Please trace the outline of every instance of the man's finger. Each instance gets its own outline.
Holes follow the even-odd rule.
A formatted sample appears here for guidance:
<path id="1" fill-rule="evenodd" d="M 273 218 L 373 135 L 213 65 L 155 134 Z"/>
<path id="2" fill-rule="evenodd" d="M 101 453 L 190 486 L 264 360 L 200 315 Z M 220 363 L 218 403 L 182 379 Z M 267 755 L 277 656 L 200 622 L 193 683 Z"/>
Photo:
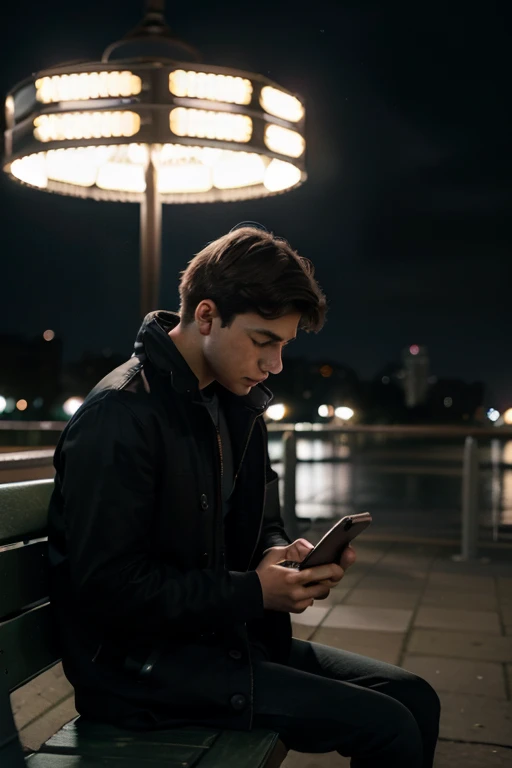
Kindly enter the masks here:
<path id="1" fill-rule="evenodd" d="M 305 539 L 301 538 L 295 541 L 291 546 L 296 546 L 299 550 L 308 552 L 309 551 L 315 547 L 309 542 Z"/>
<path id="2" fill-rule="evenodd" d="M 287 551 L 287 559 L 293 560 L 302 561 L 306 556 L 314 547 L 311 543 L 306 540 L 301 538 L 302 539 L 298 539 L 288 546 Z"/>
<path id="3" fill-rule="evenodd" d="M 339 565 L 333 563 L 331 564 L 311 567 L 298 572 L 300 575 L 300 582 L 306 584 L 310 582 L 316 582 L 330 580 L 337 582 L 344 576 L 344 569 Z"/>
<path id="4" fill-rule="evenodd" d="M 352 546 L 348 545 L 343 552 L 340 559 L 340 563 L 341 567 L 345 570 L 351 566 L 356 560 L 356 553 Z"/>

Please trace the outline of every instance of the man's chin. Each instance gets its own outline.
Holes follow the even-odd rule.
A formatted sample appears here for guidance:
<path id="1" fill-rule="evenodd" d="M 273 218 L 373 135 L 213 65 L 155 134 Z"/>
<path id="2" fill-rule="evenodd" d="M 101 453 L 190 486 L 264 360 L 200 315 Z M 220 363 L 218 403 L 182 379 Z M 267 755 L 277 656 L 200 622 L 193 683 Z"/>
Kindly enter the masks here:
<path id="1" fill-rule="evenodd" d="M 247 395 L 251 391 L 252 387 L 248 382 L 246 384 L 243 380 L 238 382 L 219 382 L 233 394 L 239 396 L 243 396 Z"/>

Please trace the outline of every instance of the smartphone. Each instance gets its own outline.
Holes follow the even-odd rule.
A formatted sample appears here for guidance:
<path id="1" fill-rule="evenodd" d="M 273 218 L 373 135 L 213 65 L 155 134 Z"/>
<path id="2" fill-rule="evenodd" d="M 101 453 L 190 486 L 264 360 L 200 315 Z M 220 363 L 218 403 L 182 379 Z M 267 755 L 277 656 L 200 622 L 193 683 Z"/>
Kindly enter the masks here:
<path id="1" fill-rule="evenodd" d="M 372 523 L 372 517 L 370 513 L 364 512 L 345 516 L 334 525 L 300 563 L 293 563 L 289 561 L 279 564 L 289 567 L 294 567 L 300 570 L 321 565 L 339 562 L 343 551 L 349 543 L 367 528 Z"/>

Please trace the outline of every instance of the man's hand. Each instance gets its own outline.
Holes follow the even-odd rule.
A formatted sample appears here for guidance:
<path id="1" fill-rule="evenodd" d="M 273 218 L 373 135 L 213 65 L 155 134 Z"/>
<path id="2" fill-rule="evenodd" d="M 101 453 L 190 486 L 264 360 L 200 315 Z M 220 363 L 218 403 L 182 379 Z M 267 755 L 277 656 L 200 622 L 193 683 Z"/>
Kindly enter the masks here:
<path id="1" fill-rule="evenodd" d="M 314 546 L 304 538 L 299 538 L 289 545 L 285 546 L 279 546 L 273 547 L 267 551 L 261 562 L 263 562 L 268 555 L 272 553 L 272 562 L 284 561 L 287 560 L 297 562 L 301 562 Z M 276 555 L 280 555 L 276 561 Z"/>
<path id="2" fill-rule="evenodd" d="M 297 562 L 302 562 L 306 556 L 314 547 L 310 542 L 303 538 L 299 538 L 291 544 L 287 546 L 279 546 L 273 547 L 266 552 L 260 564 L 261 565 L 265 562 L 266 558 L 270 557 L 273 563 L 287 560 Z M 349 543 L 342 554 L 339 563 L 344 572 L 356 561 L 356 552 Z"/>
<path id="3" fill-rule="evenodd" d="M 316 600 L 325 599 L 329 594 L 331 588 L 337 585 L 343 576 L 346 568 L 355 562 L 355 552 L 351 547 L 347 547 L 340 560 L 340 564 L 334 563 L 305 569 L 302 571 L 281 567 L 278 563 L 290 559 L 300 563 L 313 546 L 304 539 L 299 539 L 287 546 L 274 547 L 269 550 L 256 569 L 262 588 L 264 607 L 271 610 L 295 613 L 301 613 Z"/>

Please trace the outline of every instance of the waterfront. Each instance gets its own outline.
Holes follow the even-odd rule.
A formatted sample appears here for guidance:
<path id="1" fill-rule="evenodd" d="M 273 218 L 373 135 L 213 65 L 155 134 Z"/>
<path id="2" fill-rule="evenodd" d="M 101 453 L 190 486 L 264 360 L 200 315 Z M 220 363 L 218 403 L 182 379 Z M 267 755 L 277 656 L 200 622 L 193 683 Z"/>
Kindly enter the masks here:
<path id="1" fill-rule="evenodd" d="M 397 534 L 439 539 L 457 539 L 460 535 L 463 441 L 389 440 L 335 440 L 318 437 L 297 440 L 296 516 L 313 519 L 336 519 L 344 514 L 369 510 L 373 515 L 372 534 Z M 497 443 L 487 441 L 482 443 L 479 454 L 480 462 L 479 488 L 480 536 L 482 541 L 512 542 L 512 441 Z M 271 433 L 269 441 L 270 458 L 276 471 L 283 477 L 281 436 Z"/>

